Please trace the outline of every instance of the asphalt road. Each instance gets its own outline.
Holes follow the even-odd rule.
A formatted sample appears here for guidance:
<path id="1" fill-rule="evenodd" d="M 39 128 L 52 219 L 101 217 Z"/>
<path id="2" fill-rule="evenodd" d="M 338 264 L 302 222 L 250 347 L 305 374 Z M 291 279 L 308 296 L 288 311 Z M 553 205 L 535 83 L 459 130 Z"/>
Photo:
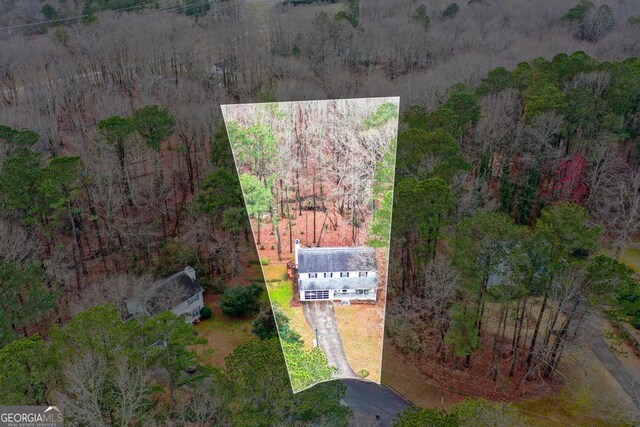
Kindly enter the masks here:
<path id="1" fill-rule="evenodd" d="M 329 365 L 336 367 L 338 371 L 335 375 L 335 378 L 357 378 L 346 357 L 343 348 L 334 312 L 332 303 L 324 301 L 302 302 L 303 311 L 306 319 L 313 331 L 317 331 L 318 345 L 323 351 L 327 358 Z"/>
<path id="2" fill-rule="evenodd" d="M 353 379 L 346 379 L 342 381 L 347 387 L 346 393 L 341 403 L 351 409 L 354 415 L 352 425 L 357 426 L 391 426 L 393 418 L 399 413 L 402 412 L 412 404 L 387 387 L 370 382 Z M 376 420 L 376 415 L 379 415 L 380 419 Z"/>

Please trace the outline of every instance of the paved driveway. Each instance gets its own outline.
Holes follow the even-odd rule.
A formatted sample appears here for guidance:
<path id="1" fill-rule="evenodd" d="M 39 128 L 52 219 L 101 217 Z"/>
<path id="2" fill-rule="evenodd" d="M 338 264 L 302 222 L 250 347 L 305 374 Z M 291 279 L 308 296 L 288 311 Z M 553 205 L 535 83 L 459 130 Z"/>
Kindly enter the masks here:
<path id="1" fill-rule="evenodd" d="M 412 406 L 412 404 L 387 387 L 373 383 L 359 380 L 348 379 L 343 381 L 347 387 L 345 396 L 340 403 L 349 407 L 353 412 L 353 417 L 351 425 L 359 427 L 374 426 L 391 426 L 393 418 L 399 413 Z M 379 421 L 375 416 L 379 415 Z"/>
<path id="2" fill-rule="evenodd" d="M 332 303 L 324 301 L 315 301 L 313 302 L 303 302 L 302 306 L 305 317 L 312 330 L 317 333 L 319 347 L 322 349 L 327 358 L 330 365 L 335 367 L 339 370 L 335 375 L 336 378 L 357 378 L 356 374 L 350 366 L 344 352 L 334 312 Z"/>
<path id="3" fill-rule="evenodd" d="M 634 403 L 640 411 L 640 372 L 635 371 L 633 372 L 629 371 L 620 361 L 603 338 L 603 332 L 606 328 L 607 321 L 599 315 L 593 314 L 588 319 L 584 333 L 588 344 L 601 362 L 612 375 Z"/>

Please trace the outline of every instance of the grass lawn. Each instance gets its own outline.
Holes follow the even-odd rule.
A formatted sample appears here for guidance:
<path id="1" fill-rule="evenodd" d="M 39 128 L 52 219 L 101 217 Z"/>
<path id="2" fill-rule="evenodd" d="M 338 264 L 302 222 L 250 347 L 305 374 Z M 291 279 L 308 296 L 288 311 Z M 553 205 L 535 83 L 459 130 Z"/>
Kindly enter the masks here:
<path id="1" fill-rule="evenodd" d="M 637 272 L 640 272 L 640 244 L 636 243 L 632 243 L 625 246 L 622 251 L 619 258 L 621 262 L 625 264 Z"/>
<path id="2" fill-rule="evenodd" d="M 630 242 L 624 246 L 619 256 L 618 260 L 626 265 L 630 268 L 639 273 L 640 273 L 640 242 Z M 611 256 L 613 255 L 613 251 L 608 249 L 603 249 L 599 252 L 604 255 Z"/>
<path id="3" fill-rule="evenodd" d="M 267 282 L 282 281 L 287 273 L 287 268 L 286 264 L 272 263 L 263 266 L 264 275 Z"/>
<path id="4" fill-rule="evenodd" d="M 301 335 L 306 347 L 312 348 L 312 344 L 314 335 L 309 326 L 305 318 L 301 307 L 292 307 L 289 303 L 292 298 L 292 285 L 290 281 L 281 281 L 277 282 L 268 282 L 267 287 L 272 304 L 276 306 L 289 320 L 290 327 Z"/>
<path id="5" fill-rule="evenodd" d="M 353 370 L 357 373 L 361 370 L 367 370 L 369 374 L 366 379 L 380 383 L 383 330 L 382 332 L 382 308 L 376 305 L 361 305 L 355 304 L 351 306 L 334 305 L 334 310 L 345 354 Z"/>
<path id="6" fill-rule="evenodd" d="M 633 413 L 635 406 L 614 378 L 591 350 L 580 347 L 575 347 L 568 349 L 564 357 L 566 369 L 565 374 L 569 381 L 560 392 L 532 399 L 522 400 L 513 404 L 522 411 L 522 415 L 526 417 L 528 425 L 544 427 L 551 426 L 581 425 L 598 426 L 621 426 L 630 425 L 623 422 L 624 418 L 620 418 L 621 412 Z"/>
<path id="7" fill-rule="evenodd" d="M 613 387 L 613 383 L 598 384 L 581 382 L 567 386 L 559 393 L 549 395 L 539 398 L 513 403 L 527 420 L 527 425 L 543 427 L 556 426 L 596 426 L 609 427 L 631 425 L 623 422 L 614 411 L 618 404 L 610 397 L 606 403 L 601 396 L 607 396 L 607 392 Z M 620 391 L 613 391 L 611 396 L 617 396 Z M 597 377 L 602 375 L 598 372 L 592 372 Z"/>
<path id="8" fill-rule="evenodd" d="M 224 367 L 224 359 L 239 346 L 256 337 L 251 331 L 253 318 L 231 318 L 224 315 L 219 307 L 220 294 L 205 293 L 205 304 L 211 308 L 213 312 L 212 318 L 200 322 L 194 326 L 199 335 L 207 338 L 208 343 L 195 348 L 200 358 L 202 363 L 207 363 L 219 367 Z M 249 277 L 251 282 L 263 283 L 262 272 L 259 264 L 252 263 L 245 268 L 243 277 Z M 263 292 L 259 299 L 261 306 L 269 308 L 269 297 L 268 292 Z M 272 270 L 278 272 L 277 264 Z"/>
<path id="9" fill-rule="evenodd" d="M 199 335 L 208 339 L 208 343 L 197 348 L 196 350 L 203 363 L 208 363 L 221 368 L 224 366 L 224 360 L 236 347 L 247 342 L 252 339 L 257 339 L 255 335 L 251 332 L 252 319 L 232 319 L 225 316 L 220 313 L 217 313 L 210 319 L 202 321 L 194 326 Z"/>

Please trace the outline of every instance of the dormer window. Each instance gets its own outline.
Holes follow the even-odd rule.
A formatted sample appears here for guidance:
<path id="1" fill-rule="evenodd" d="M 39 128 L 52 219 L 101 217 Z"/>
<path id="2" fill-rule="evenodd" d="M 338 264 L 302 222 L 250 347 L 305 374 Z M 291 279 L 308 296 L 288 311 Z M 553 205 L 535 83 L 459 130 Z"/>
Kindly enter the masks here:
<path id="1" fill-rule="evenodd" d="M 349 273 L 347 272 L 340 272 L 340 276 L 341 278 L 348 277 L 349 277 Z"/>
<path id="2" fill-rule="evenodd" d="M 359 277 L 368 277 L 368 272 L 364 271 L 364 272 L 362 271 L 360 272 L 359 273 Z"/>
<path id="3" fill-rule="evenodd" d="M 310 279 L 311 278 L 317 278 L 317 273 L 308 273 Z"/>

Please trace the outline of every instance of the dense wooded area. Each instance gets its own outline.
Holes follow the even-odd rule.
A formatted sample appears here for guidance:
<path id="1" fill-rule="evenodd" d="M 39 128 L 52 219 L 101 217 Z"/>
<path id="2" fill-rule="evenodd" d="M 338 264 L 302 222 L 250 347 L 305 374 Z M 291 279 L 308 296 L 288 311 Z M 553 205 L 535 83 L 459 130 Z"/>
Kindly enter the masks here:
<path id="1" fill-rule="evenodd" d="M 460 377 L 458 387 L 479 393 L 482 375 L 494 382 L 506 377 L 514 385 L 496 393 L 526 395 L 528 387 L 521 382 L 549 381 L 559 371 L 564 350 L 575 340 L 591 313 L 603 307 L 616 321 L 626 321 L 638 327 L 640 288 L 632 270 L 617 260 L 625 244 L 640 231 L 640 154 L 637 144 L 640 64 L 636 58 L 616 63 L 599 63 L 581 52 L 521 63 L 512 71 L 501 68 L 491 70 L 475 89 L 460 85 L 452 87 L 443 106 L 428 113 L 414 106 L 403 113 L 405 130 L 400 133 L 391 260 L 392 310 L 388 332 L 392 341 L 402 352 L 430 362 L 431 372 L 452 386 L 450 370 L 465 371 L 475 379 Z"/>
<path id="2" fill-rule="evenodd" d="M 162 417 L 212 422 L 220 405 L 194 395 L 216 396 L 185 380 L 183 367 L 191 366 L 192 330 L 176 325 L 175 344 L 143 358 L 144 347 L 158 338 L 157 322 L 172 323 L 169 317 L 122 325 L 109 308 L 96 308 L 72 318 L 88 307 L 123 300 L 151 276 L 165 276 L 188 264 L 195 266 L 204 285 L 217 292 L 243 273 L 253 244 L 219 104 L 242 102 L 400 95 L 405 119 L 398 142 L 397 178 L 392 245 L 388 341 L 418 363 L 427 361 L 437 372 L 462 373 L 457 383 L 479 384 L 472 396 L 493 388 L 482 386 L 513 377 L 534 383 L 557 381 L 556 373 L 592 302 L 606 305 L 612 317 L 637 323 L 637 285 L 627 268 L 614 260 L 637 231 L 640 206 L 637 140 L 639 63 L 640 50 L 639 11 L 624 3 L 497 1 L 449 2 L 347 2 L 336 5 L 255 7 L 238 0 L 211 2 L 190 17 L 187 9 L 196 2 L 140 4 L 136 2 L 26 0 L 3 2 L 0 11 L 0 340 L 2 359 L 14 364 L 0 374 L 2 403 L 44 403 L 64 395 L 78 424 L 89 414 L 108 424 Z M 278 346 L 265 339 L 240 347 L 215 380 L 234 382 L 220 422 L 247 425 L 320 421 L 343 424 L 349 414 L 338 404 L 342 388 L 331 383 L 292 397 Z M 306 400 L 323 399 L 337 418 L 328 421 Z M 143 396 L 123 413 L 117 404 L 132 397 Z M 180 362 L 163 363 L 174 349 Z M 104 395 L 98 406 L 85 397 Z M 83 344 L 85 357 L 69 351 Z M 609 247 L 607 259 L 596 249 Z M 57 357 L 42 358 L 44 349 Z"/>
<path id="3" fill-rule="evenodd" d="M 277 261 L 282 261 L 283 252 L 292 257 L 294 238 L 301 238 L 307 246 L 359 246 L 375 239 L 379 246 L 388 246 L 391 218 L 391 203 L 398 106 L 394 99 L 376 99 L 344 100 L 297 103 L 281 103 L 233 106 L 223 106 L 225 122 L 236 161 L 249 217 L 256 222 L 256 242 L 262 255 L 265 248 L 260 236 L 268 224 L 274 237 Z M 311 222 L 294 237 L 293 224 L 303 222 L 303 211 L 311 211 Z"/>
<path id="4" fill-rule="evenodd" d="M 319 382 L 345 375 L 329 364 L 321 345 L 315 348 L 310 340 L 303 340 L 304 331 L 314 327 L 302 307 L 298 280 L 287 263 L 294 262 L 294 240 L 307 247 L 342 247 L 372 245 L 377 247 L 377 286 L 374 303 L 379 307 L 365 326 L 373 338 L 370 349 L 359 345 L 359 363 L 365 364 L 367 377 L 372 371 L 378 382 L 382 344 L 388 256 L 399 100 L 395 98 L 365 98 L 301 102 L 224 105 L 222 109 L 246 205 L 264 274 L 269 277 L 267 286 L 294 391 L 303 390 Z M 336 319 L 337 327 L 361 329 L 363 325 L 357 321 L 347 326 Z M 336 334 L 339 338 L 341 332 L 333 330 L 319 333 Z M 357 306 L 349 309 L 356 311 L 362 308 Z M 350 263 L 359 263 L 354 257 Z M 287 274 L 292 271 L 293 281 Z"/>

